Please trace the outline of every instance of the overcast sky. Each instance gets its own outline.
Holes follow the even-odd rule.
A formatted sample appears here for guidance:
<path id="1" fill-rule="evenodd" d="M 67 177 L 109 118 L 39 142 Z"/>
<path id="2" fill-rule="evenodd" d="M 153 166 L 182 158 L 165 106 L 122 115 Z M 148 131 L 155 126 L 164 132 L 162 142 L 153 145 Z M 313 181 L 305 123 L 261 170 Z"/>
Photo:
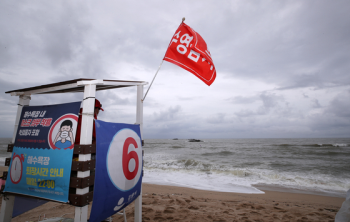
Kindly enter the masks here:
<path id="1" fill-rule="evenodd" d="M 203 37 L 209 47 L 217 72 L 217 77 L 213 84 L 209 87 L 192 74 L 168 62 L 164 62 L 144 103 L 144 138 L 279 138 L 312 137 L 350 137 L 350 0 L 324 1 L 251 1 L 247 0 L 237 1 L 84 1 L 16 1 L 0 0 L 0 100 L 2 104 L 0 115 L 0 137 L 12 137 L 17 107 L 18 97 L 11 97 L 6 91 L 79 78 L 88 78 L 151 81 L 182 18 L 186 17 L 186 23 Z M 136 110 L 136 87 L 97 92 L 97 96 L 105 109 L 98 118 L 110 122 L 134 123 Z M 78 101 L 83 99 L 83 93 L 33 96 L 30 105 L 42 105 Z"/>

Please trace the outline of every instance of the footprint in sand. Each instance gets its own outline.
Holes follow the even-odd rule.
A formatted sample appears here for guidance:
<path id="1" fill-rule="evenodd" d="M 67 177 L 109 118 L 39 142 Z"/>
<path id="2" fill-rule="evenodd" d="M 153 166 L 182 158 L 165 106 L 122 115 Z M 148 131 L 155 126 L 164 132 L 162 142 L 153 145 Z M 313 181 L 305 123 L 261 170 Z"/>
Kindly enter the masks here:
<path id="1" fill-rule="evenodd" d="M 175 212 L 175 208 L 171 207 L 168 207 L 162 212 L 167 213 L 174 213 Z"/>
<path id="2" fill-rule="evenodd" d="M 124 198 L 123 197 L 119 199 L 121 200 L 118 201 L 118 205 L 114 208 L 114 211 L 118 211 L 119 209 L 123 207 L 124 203 L 122 202 L 124 202 Z"/>

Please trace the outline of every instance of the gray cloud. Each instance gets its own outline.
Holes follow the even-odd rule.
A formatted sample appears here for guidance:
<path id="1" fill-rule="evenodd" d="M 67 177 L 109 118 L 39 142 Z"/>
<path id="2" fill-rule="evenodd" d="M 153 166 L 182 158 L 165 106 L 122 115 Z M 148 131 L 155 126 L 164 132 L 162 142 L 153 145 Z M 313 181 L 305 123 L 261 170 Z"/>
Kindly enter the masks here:
<path id="1" fill-rule="evenodd" d="M 153 121 L 162 121 L 173 120 L 178 117 L 180 112 L 181 112 L 181 106 L 178 105 L 174 107 L 169 107 L 168 109 L 164 111 L 154 112 L 153 115 Z"/>
<path id="2" fill-rule="evenodd" d="M 217 114 L 211 117 L 207 118 L 207 122 L 213 124 L 217 124 L 222 123 L 226 120 L 225 119 L 226 114 L 224 113 L 217 113 Z"/>
<path id="3" fill-rule="evenodd" d="M 276 106 L 277 106 L 279 101 L 283 100 L 283 98 L 282 97 L 277 95 L 273 93 L 263 93 L 260 96 L 261 101 L 262 99 L 263 105 L 266 109 L 272 108 Z"/>
<path id="4" fill-rule="evenodd" d="M 328 108 L 327 109 L 327 113 L 334 115 L 334 116 L 348 118 L 350 117 L 350 111 L 349 113 L 350 107 L 350 90 L 347 90 L 337 95 L 330 103 Z"/>
<path id="5" fill-rule="evenodd" d="M 312 102 L 312 108 L 321 108 L 322 107 L 317 99 L 313 99 Z"/>
<path id="6" fill-rule="evenodd" d="M 324 1 L 320 4 L 315 4 L 311 2 L 293 1 L 289 1 L 282 3 L 271 2 L 264 4 L 252 4 L 248 7 L 230 15 L 222 19 L 235 21 L 237 16 L 242 16 L 242 26 L 232 24 L 225 34 L 235 33 L 229 42 L 219 42 L 236 50 L 220 57 L 219 65 L 233 77 L 261 79 L 262 81 L 278 83 L 281 89 L 308 87 L 322 88 L 350 84 L 350 78 L 345 78 L 344 73 L 350 68 L 347 62 L 350 58 L 349 51 L 349 41 L 350 33 L 346 27 L 349 21 L 347 10 L 350 9 L 349 3 L 345 1 L 339 1 L 335 4 Z M 250 11 L 256 12 L 256 16 L 251 16 Z M 224 66 L 228 63 L 228 59 L 233 66 Z"/>
<path id="7" fill-rule="evenodd" d="M 285 103 L 284 105 L 284 99 L 283 97 L 270 92 L 263 92 L 258 96 L 249 98 L 248 101 L 254 98 L 253 102 L 254 100 L 255 102 L 256 98 L 261 102 L 261 105 L 255 110 L 253 110 L 243 109 L 237 112 L 235 112 L 235 115 L 239 117 L 248 117 L 255 116 L 266 115 L 270 113 L 270 111 L 278 112 L 282 112 L 286 105 Z M 239 99 L 237 100 L 242 100 L 242 98 L 238 97 Z M 243 101 L 247 101 L 248 100 L 245 100 Z"/>
<path id="8" fill-rule="evenodd" d="M 230 98 L 227 100 L 235 104 L 247 104 L 252 103 L 260 99 L 259 98 L 258 96 L 252 96 L 248 97 L 244 96 L 237 96 Z"/>

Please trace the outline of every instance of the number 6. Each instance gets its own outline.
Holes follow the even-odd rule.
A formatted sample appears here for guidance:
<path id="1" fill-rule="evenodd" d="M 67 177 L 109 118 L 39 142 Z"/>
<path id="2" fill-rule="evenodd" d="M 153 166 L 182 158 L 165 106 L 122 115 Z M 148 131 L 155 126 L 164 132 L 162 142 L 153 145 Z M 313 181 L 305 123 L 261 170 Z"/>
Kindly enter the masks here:
<path id="1" fill-rule="evenodd" d="M 132 151 L 128 153 L 128 149 L 130 144 L 133 144 L 135 148 L 138 148 L 137 143 L 134 138 L 130 137 L 129 137 L 125 140 L 124 144 L 123 149 L 122 166 L 123 164 L 123 172 L 126 178 L 126 179 L 130 180 L 134 179 L 137 174 L 139 163 L 139 161 L 137 153 L 134 151 Z M 129 163 L 131 159 L 134 159 L 136 164 L 135 168 L 134 168 L 133 172 L 130 172 L 129 167 Z"/>

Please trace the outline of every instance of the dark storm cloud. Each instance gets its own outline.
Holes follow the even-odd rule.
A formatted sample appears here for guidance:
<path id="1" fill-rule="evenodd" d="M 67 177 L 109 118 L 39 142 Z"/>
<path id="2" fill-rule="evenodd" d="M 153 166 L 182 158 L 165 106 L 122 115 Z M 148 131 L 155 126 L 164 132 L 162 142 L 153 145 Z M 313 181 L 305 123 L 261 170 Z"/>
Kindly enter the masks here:
<path id="1" fill-rule="evenodd" d="M 350 113 L 350 90 L 346 90 L 348 91 L 345 91 L 336 96 L 330 103 L 328 108 L 327 109 L 327 113 L 329 113 L 338 117 L 343 117 L 348 119 L 349 121 Z"/>
<path id="2" fill-rule="evenodd" d="M 317 99 L 312 99 L 312 108 L 321 108 L 322 107 Z"/>
<path id="3" fill-rule="evenodd" d="M 0 99 L 1 97 L 9 99 L 10 94 L 5 94 L 5 92 L 6 92 L 18 89 L 25 88 L 26 84 L 24 83 L 19 81 L 14 83 L 15 82 L 11 82 L 7 80 L 10 79 L 11 75 L 5 75 L 7 74 L 0 76 L 0 88 L 1 90 Z M 15 76 L 14 78 L 16 78 Z"/>
<path id="4" fill-rule="evenodd" d="M 60 76 L 50 76 L 53 82 L 68 78 L 72 79 L 84 76 L 98 76 L 105 73 L 102 65 L 99 51 L 91 46 L 87 40 L 91 33 L 91 22 L 89 16 L 89 10 L 86 5 L 72 2 L 47 2 L 40 4 L 33 4 L 30 2 L 23 2 L 20 4 L 13 2 L 8 2 L 1 6 L 0 18 L 2 30 L 2 34 L 0 38 L 0 47 L 6 50 L 0 50 L 0 67 L 7 67 L 11 65 L 20 66 L 37 66 L 46 67 L 56 72 Z M 33 76 L 35 78 L 40 82 L 40 78 Z"/>
<path id="5" fill-rule="evenodd" d="M 350 52 L 350 31 L 347 27 L 350 21 L 348 14 L 350 4 L 346 1 L 331 2 L 327 1 L 318 2 L 302 1 L 286 1 L 277 3 L 273 1 L 268 3 L 247 4 L 251 7 L 241 8 L 238 13 L 231 9 L 232 13 L 226 14 L 220 18 L 223 23 L 231 21 L 232 24 L 225 29 L 225 33 L 221 33 L 221 36 L 233 36 L 217 43 L 216 47 L 233 49 L 229 51 L 221 51 L 216 63 L 216 67 L 234 77 L 259 79 L 263 81 L 277 83 L 281 89 L 287 89 L 305 87 L 323 88 L 350 84 L 350 79 L 345 76 L 349 68 Z M 231 10 L 228 6 L 226 10 Z"/>
<path id="6" fill-rule="evenodd" d="M 268 92 L 264 92 L 259 95 L 254 97 L 250 97 L 248 98 L 249 99 L 238 97 L 237 96 L 235 100 L 239 101 L 241 103 L 248 103 L 252 101 L 257 101 L 261 102 L 261 105 L 255 110 L 253 110 L 243 109 L 237 112 L 235 112 L 235 115 L 239 117 L 249 117 L 254 116 L 267 115 L 272 110 L 276 112 L 281 112 L 285 107 L 285 101 L 283 97 L 274 93 Z"/>
<path id="7" fill-rule="evenodd" d="M 152 138 L 231 137 L 275 137 L 322 136 L 333 135 L 346 136 L 345 132 L 349 132 L 349 99 L 350 41 L 349 17 L 350 4 L 347 0 L 331 1 L 244 1 L 198 2 L 178 1 L 164 2 L 160 1 L 134 2 L 105 1 L 96 3 L 79 1 L 42 2 L 38 3 L 30 1 L 2 1 L 0 9 L 0 99 L 3 105 L 0 117 L 2 126 L 12 127 L 18 99 L 4 94 L 5 91 L 84 77 L 91 78 L 143 80 L 150 81 L 161 62 L 171 38 L 185 15 L 187 23 L 205 39 L 211 52 L 217 71 L 217 79 L 209 90 L 183 80 L 176 82 L 174 77 L 191 75 L 174 65 L 163 65 L 160 76 L 156 80 L 157 91 L 151 91 L 144 104 L 144 127 L 145 135 Z M 96 93 L 106 111 L 101 113 L 101 119 L 114 122 L 135 123 L 136 88 L 130 87 L 116 90 L 101 91 Z M 51 104 L 82 100 L 83 93 L 72 94 L 32 96 L 31 105 Z M 1 131 L 0 136 L 13 134 Z M 239 79 L 238 87 L 232 85 Z"/>
<path id="8" fill-rule="evenodd" d="M 177 106 L 173 107 L 169 107 L 165 110 L 163 109 L 159 111 L 149 115 L 145 115 L 144 121 L 144 125 L 147 129 L 144 134 L 149 138 L 186 138 L 195 137 L 197 131 L 198 125 L 204 121 L 202 119 L 196 116 L 192 115 L 186 115 L 180 110 L 182 110 L 181 106 Z"/>
<path id="9" fill-rule="evenodd" d="M 45 22 L 44 26 L 42 28 L 44 32 L 40 36 L 44 45 L 44 52 L 49 58 L 53 66 L 56 66 L 68 62 L 80 54 L 85 54 L 84 50 L 85 44 L 84 45 L 85 38 L 89 33 L 90 28 L 86 20 L 84 20 L 84 14 L 86 14 L 86 10 L 85 7 L 81 7 L 80 10 L 76 10 L 73 6 L 67 4 L 66 7 L 62 8 L 59 12 L 54 14 L 53 18 Z M 91 56 L 91 53 L 86 53 L 90 56 Z"/>
<path id="10" fill-rule="evenodd" d="M 308 120 L 308 125 L 313 132 L 320 137 L 349 137 L 350 133 L 350 120 L 346 119 L 335 117 L 332 115 L 323 114 L 321 115 L 317 115 L 311 116 Z"/>
<path id="11" fill-rule="evenodd" d="M 265 92 L 260 95 L 260 99 L 262 100 L 263 104 L 264 107 L 268 109 L 274 107 L 278 104 L 278 102 L 282 101 L 283 99 L 282 97 L 277 95 L 274 93 L 265 93 Z"/>
<path id="12" fill-rule="evenodd" d="M 16 116 L 17 106 L 19 100 L 17 96 L 10 96 L 10 94 L 5 94 L 6 91 L 10 91 L 15 89 L 24 88 L 22 83 L 18 83 L 18 84 L 7 81 L 4 78 L 4 76 L 0 76 L 0 100 L 1 106 L 0 119 L 1 123 L 0 132 L 0 137 L 12 137 L 12 135 L 14 128 L 15 120 Z"/>

